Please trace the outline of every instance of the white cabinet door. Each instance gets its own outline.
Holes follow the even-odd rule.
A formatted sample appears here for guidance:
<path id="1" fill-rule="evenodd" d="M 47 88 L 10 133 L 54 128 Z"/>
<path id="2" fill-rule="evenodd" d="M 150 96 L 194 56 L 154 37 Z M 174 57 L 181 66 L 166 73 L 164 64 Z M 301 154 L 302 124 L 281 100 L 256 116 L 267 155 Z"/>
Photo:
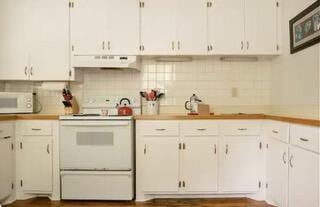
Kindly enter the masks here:
<path id="1" fill-rule="evenodd" d="M 178 141 L 178 137 L 148 137 L 144 138 L 143 137 L 144 149 L 143 170 L 143 190 L 146 192 L 178 192 L 179 166 L 179 156 Z"/>
<path id="2" fill-rule="evenodd" d="M 244 29 L 244 0 L 216 0 L 212 2 L 212 6 L 208 10 L 208 44 L 213 47 L 209 52 L 209 54 L 226 55 L 238 54 L 242 54 L 244 50 L 244 46 L 243 44 L 245 32 Z"/>
<path id="3" fill-rule="evenodd" d="M 265 55 L 278 53 L 277 52 L 277 3 L 276 5 L 277 0 L 245 0 L 245 29 L 246 33 L 245 42 L 246 54 L 251 54 L 258 55 L 260 54 Z"/>
<path id="4" fill-rule="evenodd" d="M 177 46 L 175 42 L 176 38 L 176 16 L 177 0 L 144 0 L 144 6 L 141 10 L 141 44 L 144 48 L 141 53 L 145 55 L 167 55 L 174 54 L 177 48 Z"/>
<path id="5" fill-rule="evenodd" d="M 218 190 L 218 155 L 217 157 L 218 149 L 217 150 L 218 144 L 217 138 L 213 137 L 187 137 L 183 139 L 183 143 L 181 161 L 181 170 L 180 168 L 181 175 L 181 179 L 185 184 L 184 191 L 189 192 L 214 192 Z"/>
<path id="6" fill-rule="evenodd" d="M 70 14 L 71 42 L 73 49 L 73 54 L 90 55 L 99 54 L 103 54 L 105 48 L 107 48 L 107 44 L 108 43 L 104 42 L 107 36 L 107 32 L 108 28 L 106 27 L 108 19 L 107 18 L 107 13 L 106 9 L 109 5 L 109 1 L 105 0 L 75 0 L 73 8 L 70 9 Z"/>
<path id="7" fill-rule="evenodd" d="M 0 3 L 0 45 L 0 80 L 27 80 L 28 78 L 29 54 L 28 55 L 29 41 L 30 36 L 28 32 L 29 30 L 27 22 L 30 13 L 27 9 L 27 1 L 11 0 L 1 0 Z"/>
<path id="8" fill-rule="evenodd" d="M 69 2 L 64 0 L 28 0 L 28 7 L 31 17 L 29 24 L 28 32 L 31 36 L 30 59 L 30 80 L 69 80 L 69 72 L 70 68 L 69 59 Z"/>
<path id="9" fill-rule="evenodd" d="M 319 154 L 314 153 L 295 147 L 290 147 L 290 156 L 289 163 L 290 167 L 289 174 L 289 207 L 299 207 L 303 206 L 314 207 L 318 207 L 320 203 L 319 200 Z"/>
<path id="10" fill-rule="evenodd" d="M 105 49 L 106 53 L 114 55 L 139 55 L 139 0 L 105 0 L 109 6 L 105 7 L 106 19 L 106 25 L 100 25 L 101 30 L 106 31 L 105 44 L 106 44 Z"/>
<path id="11" fill-rule="evenodd" d="M 288 145 L 284 143 L 277 141 L 273 139 L 268 139 L 267 160 L 267 181 L 268 185 L 267 192 L 267 200 L 270 201 L 277 206 L 282 207 L 286 207 L 288 206 L 287 202 L 288 198 L 288 160 L 289 154 L 288 149 Z"/>
<path id="12" fill-rule="evenodd" d="M 27 192 L 42 193 L 48 192 L 52 192 L 52 159 L 52 140 L 42 137 L 38 137 L 34 138 L 28 137 L 21 143 L 20 156 L 20 163 L 21 161 L 20 169 L 21 173 L 22 187 L 23 191 Z"/>
<path id="13" fill-rule="evenodd" d="M 177 48 L 177 53 L 185 55 L 207 55 L 207 0 L 178 0 L 177 13 L 177 40 L 176 44 Z"/>
<path id="14" fill-rule="evenodd" d="M 220 147 L 220 152 L 221 158 L 220 167 L 221 190 L 224 192 L 253 192 L 258 191 L 259 187 L 259 181 L 258 172 L 260 155 L 259 142 L 259 137 L 243 136 L 235 136 L 233 137 L 225 137 Z"/>
<path id="15" fill-rule="evenodd" d="M 13 151 L 11 147 L 12 142 L 12 138 L 7 139 L 3 137 L 0 137 L 0 155 L 1 159 L 0 166 L 0 201 L 3 199 L 7 198 L 12 193 L 13 175 Z"/>

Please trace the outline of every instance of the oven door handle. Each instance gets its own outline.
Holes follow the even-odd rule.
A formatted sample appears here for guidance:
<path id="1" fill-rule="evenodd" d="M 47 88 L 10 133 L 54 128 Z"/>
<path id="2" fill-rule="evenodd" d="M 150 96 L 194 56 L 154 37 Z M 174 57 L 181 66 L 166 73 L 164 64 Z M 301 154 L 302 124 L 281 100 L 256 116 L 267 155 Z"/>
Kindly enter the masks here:
<path id="1" fill-rule="evenodd" d="M 109 126 L 127 126 L 131 123 L 128 121 L 88 121 L 63 121 L 59 123 L 61 124 L 59 125 L 63 126 L 67 126 L 80 127 L 88 127 L 86 126 L 92 127 Z"/>

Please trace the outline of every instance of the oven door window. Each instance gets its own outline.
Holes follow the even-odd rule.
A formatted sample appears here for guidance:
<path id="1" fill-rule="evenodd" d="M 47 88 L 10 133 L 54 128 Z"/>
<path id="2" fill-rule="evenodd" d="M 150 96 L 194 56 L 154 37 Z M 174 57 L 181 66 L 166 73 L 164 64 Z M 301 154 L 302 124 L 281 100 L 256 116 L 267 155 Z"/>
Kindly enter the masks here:
<path id="1" fill-rule="evenodd" d="M 16 98 L 0 98 L 0 108 L 18 108 L 18 99 Z"/>
<path id="2" fill-rule="evenodd" d="M 77 133 L 77 137 L 76 139 L 77 145 L 84 146 L 113 146 L 114 144 L 114 133 L 112 132 L 79 132 Z"/>

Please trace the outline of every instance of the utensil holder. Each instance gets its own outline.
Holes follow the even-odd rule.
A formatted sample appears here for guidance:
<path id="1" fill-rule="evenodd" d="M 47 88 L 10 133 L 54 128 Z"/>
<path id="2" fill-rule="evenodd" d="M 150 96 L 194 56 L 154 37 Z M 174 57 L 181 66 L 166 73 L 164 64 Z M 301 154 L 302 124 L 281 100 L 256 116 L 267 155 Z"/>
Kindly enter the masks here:
<path id="1" fill-rule="evenodd" d="M 75 97 L 72 97 L 74 98 L 70 101 L 72 106 L 70 107 L 65 107 L 64 110 L 65 115 L 69 115 L 78 114 L 79 112 L 79 106 L 77 101 Z"/>
<path id="2" fill-rule="evenodd" d="M 146 108 L 146 114 L 149 115 L 158 115 L 159 113 L 159 101 L 147 101 Z"/>

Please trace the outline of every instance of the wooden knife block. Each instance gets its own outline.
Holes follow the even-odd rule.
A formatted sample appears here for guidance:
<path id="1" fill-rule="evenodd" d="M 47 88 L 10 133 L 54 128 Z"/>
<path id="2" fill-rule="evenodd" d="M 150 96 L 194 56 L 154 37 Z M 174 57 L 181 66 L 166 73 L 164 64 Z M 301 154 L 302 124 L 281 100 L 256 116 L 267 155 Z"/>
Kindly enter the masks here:
<path id="1" fill-rule="evenodd" d="M 210 105 L 206 104 L 198 104 L 198 114 L 201 115 L 210 115 Z"/>
<path id="2" fill-rule="evenodd" d="M 69 115 L 78 114 L 79 112 L 79 106 L 77 101 L 75 97 L 73 97 L 71 101 L 70 101 L 72 105 L 71 107 L 65 107 L 64 110 L 65 115 Z"/>

